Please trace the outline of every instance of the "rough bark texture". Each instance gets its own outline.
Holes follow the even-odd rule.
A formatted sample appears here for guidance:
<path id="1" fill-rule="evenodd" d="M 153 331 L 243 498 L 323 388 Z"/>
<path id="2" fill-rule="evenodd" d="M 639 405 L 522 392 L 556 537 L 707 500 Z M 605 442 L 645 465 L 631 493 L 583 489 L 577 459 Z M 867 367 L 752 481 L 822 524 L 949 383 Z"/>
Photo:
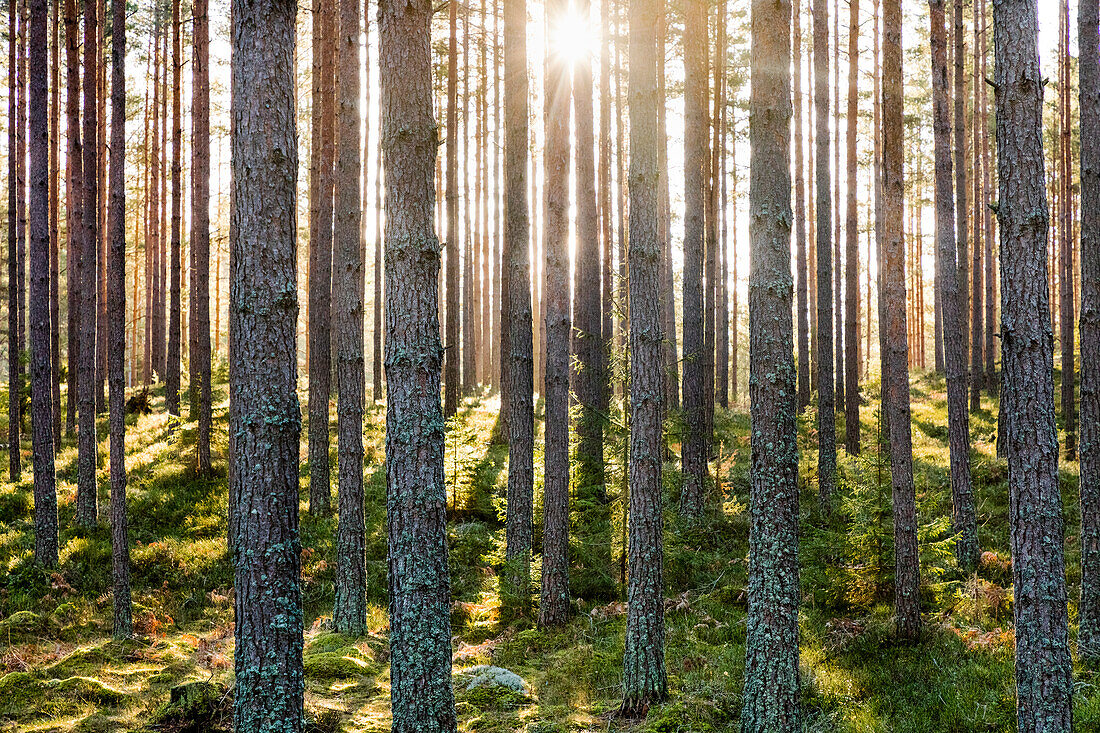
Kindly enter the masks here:
<path id="1" fill-rule="evenodd" d="M 1096 0 L 1080 0 L 1078 5 L 1079 75 L 1081 202 L 1081 292 L 1080 315 L 1081 363 L 1080 507 L 1081 527 L 1081 593 L 1079 609 L 1078 653 L 1093 663 L 1100 657 L 1100 37 L 1100 2 Z"/>
<path id="2" fill-rule="evenodd" d="M 703 0 L 686 0 L 684 13 L 685 113 L 684 171 L 685 183 L 683 302 L 683 387 L 684 437 L 682 443 L 683 485 L 679 508 L 685 516 L 696 517 L 703 512 L 707 478 L 708 438 L 706 431 L 706 418 L 703 267 L 704 253 L 705 171 L 709 146 L 707 131 L 707 15 Z"/>
<path id="3" fill-rule="evenodd" d="M 451 679 L 450 593 L 446 545 L 446 505 L 444 475 L 444 418 L 440 408 L 440 368 L 443 355 L 439 340 L 437 280 L 441 249 L 432 227 L 433 192 L 432 179 L 437 143 L 431 96 L 430 2 L 423 0 L 401 3 L 382 2 L 379 14 L 382 128 L 386 191 L 386 370 L 388 395 L 386 428 L 387 508 L 389 547 L 389 602 L 393 728 L 394 733 L 453 733 L 457 727 Z"/>
<path id="4" fill-rule="evenodd" d="M 948 334 L 948 324 L 943 323 L 945 347 L 945 370 L 946 366 L 946 343 L 949 338 L 957 337 L 962 345 L 963 353 L 963 371 L 967 369 L 969 349 L 968 333 L 969 293 L 969 246 L 968 241 L 969 227 L 968 218 L 966 101 L 965 42 L 963 12 L 963 0 L 954 0 L 953 22 L 954 26 L 953 40 L 954 82 L 953 92 L 954 112 L 954 157 L 955 171 L 957 270 L 957 295 L 959 302 L 958 334 Z"/>
<path id="5" fill-rule="evenodd" d="M 569 402 L 570 346 L 571 323 L 569 300 L 569 164 L 570 143 L 569 106 L 571 84 L 568 58 L 552 52 L 546 63 L 545 201 L 543 250 L 545 254 L 545 386 L 544 513 L 542 582 L 539 623 L 545 627 L 565 624 L 569 609 L 569 501 L 570 495 Z M 547 0 L 547 19 L 551 24 L 567 12 L 566 0 Z"/>
<path id="6" fill-rule="evenodd" d="M 628 98 L 630 121 L 629 223 L 630 409 L 630 486 L 628 602 L 623 677 L 623 712 L 641 714 L 668 695 L 664 655 L 665 634 L 664 611 L 662 508 L 662 417 L 663 379 L 660 279 L 662 266 L 662 221 L 659 197 L 657 106 L 658 101 L 656 56 L 657 0 L 631 0 L 630 11 Z"/>
<path id="7" fill-rule="evenodd" d="M 790 81 L 791 40 L 785 31 L 790 25 L 790 0 L 754 0 L 751 13 L 752 33 L 750 119 L 750 208 L 751 270 L 749 287 L 751 450 L 751 514 L 744 702 L 741 714 L 741 729 L 747 733 L 794 733 L 801 730 L 799 699 L 799 608 L 798 521 L 799 513 L 796 381 L 791 313 L 794 283 L 791 276 Z"/>
<path id="8" fill-rule="evenodd" d="M 76 522 L 88 527 L 97 521 L 97 452 L 95 382 L 97 294 L 97 228 L 99 155 L 96 143 L 98 126 L 97 117 L 96 71 L 99 61 L 99 34 L 94 2 L 86 2 L 84 12 L 84 102 L 82 162 L 83 177 L 82 238 L 78 268 L 80 272 L 81 300 L 79 315 L 80 340 L 78 372 L 79 430 L 78 448 Z"/>
<path id="9" fill-rule="evenodd" d="M 182 333 L 181 329 L 182 231 L 182 66 L 181 45 L 180 0 L 172 0 L 172 150 L 171 167 L 172 193 L 170 233 L 168 329 L 166 353 L 165 396 L 166 411 L 172 416 L 180 416 L 181 343 Z"/>
<path id="10" fill-rule="evenodd" d="M 984 253 L 984 239 L 982 210 L 984 197 L 982 173 L 981 144 L 981 131 L 984 125 L 982 117 L 981 92 L 985 84 L 981 74 L 980 54 L 981 50 L 978 0 L 974 0 L 972 11 L 973 39 L 972 76 L 972 141 L 971 150 L 972 172 L 972 216 L 971 273 L 970 352 L 971 356 L 970 389 L 970 410 L 977 411 L 981 406 L 981 389 L 984 383 L 983 344 L 984 324 L 983 320 L 984 274 L 982 258 Z"/>
<path id="11" fill-rule="evenodd" d="M 18 397 L 21 391 L 20 343 L 18 337 L 18 308 L 17 275 L 19 267 L 17 238 L 18 234 L 19 188 L 17 171 L 18 155 L 13 152 L 8 155 L 8 226 L 7 230 L 8 354 L 9 419 L 8 424 L 9 480 L 16 483 L 21 476 L 20 443 L 20 401 Z M 17 151 L 19 147 L 17 128 L 21 81 L 19 74 L 17 39 L 19 21 L 16 2 L 8 0 L 9 75 L 8 151 Z"/>
<path id="12" fill-rule="evenodd" d="M 797 363 L 798 406 L 800 410 L 809 405 L 812 388 L 810 378 L 810 320 L 808 299 L 807 224 L 806 220 L 803 145 L 802 55 L 801 0 L 793 0 L 792 14 L 793 96 L 794 190 L 795 247 L 796 253 L 796 291 Z"/>
<path id="13" fill-rule="evenodd" d="M 335 88 L 334 63 L 336 12 L 334 0 L 314 0 L 313 25 L 314 66 L 313 95 L 313 132 L 311 188 L 315 187 L 315 201 L 311 208 L 309 263 L 309 427 L 310 513 L 323 515 L 329 511 L 331 500 L 329 441 L 329 406 L 332 372 L 331 351 L 332 341 L 331 316 L 333 223 L 333 174 L 335 150 Z"/>
<path id="14" fill-rule="evenodd" d="M 577 226 L 574 319 L 574 349 L 576 356 L 576 397 L 579 407 L 576 483 L 581 490 L 598 487 L 597 494 L 602 494 L 604 479 L 603 422 L 600 412 L 601 390 L 604 383 L 600 275 L 599 223 L 596 197 L 593 136 L 592 66 L 587 56 L 573 61 L 575 140 Z M 586 23 L 590 15 L 590 0 L 580 0 L 576 11 Z"/>
<path id="15" fill-rule="evenodd" d="M 338 490 L 339 512 L 333 617 L 334 628 L 341 633 L 357 635 L 366 631 L 366 587 L 363 464 L 363 418 L 365 391 L 365 368 L 363 344 L 365 285 L 360 237 L 360 144 L 360 0 L 338 0 L 340 17 L 337 53 L 337 165 L 335 177 L 335 214 L 333 244 L 333 317 L 336 339 L 336 372 L 338 396 Z"/>
<path id="16" fill-rule="evenodd" d="M 991 393 L 996 391 L 996 372 L 995 359 L 998 341 L 996 337 L 996 290 L 993 217 L 992 206 L 993 188 L 991 184 L 991 171 L 992 167 L 990 151 L 988 113 L 988 84 L 981 83 L 981 130 L 983 187 L 985 195 L 981 203 L 983 219 L 985 250 L 984 256 L 985 264 L 985 386 Z M 988 34 L 987 5 L 986 0 L 979 0 L 982 29 L 981 42 L 981 76 L 983 80 L 988 78 Z"/>
<path id="17" fill-rule="evenodd" d="M 49 3 L 50 66 L 49 155 L 49 254 L 50 270 L 49 279 L 50 297 L 49 315 L 50 319 L 51 407 L 53 438 L 55 446 L 61 442 L 60 352 L 60 309 L 59 296 L 60 266 L 59 199 L 60 177 L 60 25 L 60 1 Z"/>
<path id="18" fill-rule="evenodd" d="M 665 64 L 666 42 L 668 27 L 665 0 L 658 0 L 657 61 L 658 106 L 657 110 L 659 198 L 657 203 L 661 213 L 661 224 L 658 231 L 663 253 L 661 302 L 662 312 L 662 327 L 665 338 L 665 399 L 662 404 L 664 410 L 680 408 L 680 390 L 675 287 L 669 182 Z M 605 294 L 604 335 L 608 350 L 611 346 L 610 282 L 611 278 L 611 230 L 610 193 L 608 192 L 605 256 Z M 610 178 L 610 142 L 608 142 L 607 174 Z M 610 92 L 606 91 L 601 98 L 609 100 Z M 601 107 L 610 107 L 609 101 Z"/>
<path id="19" fill-rule="evenodd" d="M 193 420 L 197 410 L 198 435 L 197 442 L 197 469 L 200 474 L 208 474 L 211 468 L 212 396 L 209 280 L 210 248 L 209 181 L 210 174 L 209 65 L 209 21 L 207 0 L 194 0 L 192 19 L 193 37 L 192 66 L 192 184 L 190 249 L 191 263 L 189 299 L 190 310 L 189 326 L 191 342 L 189 360 L 191 377 L 190 390 L 191 415 Z"/>
<path id="20" fill-rule="evenodd" d="M 50 303 L 49 158 L 48 119 L 47 0 L 30 0 L 29 89 L 29 258 L 30 270 L 29 287 L 30 362 L 34 488 L 35 560 L 48 567 L 56 565 L 58 557 L 58 532 L 52 409 L 52 377 Z"/>
<path id="21" fill-rule="evenodd" d="M 107 303 L 107 377 L 109 392 L 111 513 L 113 582 L 113 634 L 116 639 L 132 636 L 132 614 L 131 610 L 125 455 L 125 318 L 126 308 L 125 285 L 126 272 L 125 163 L 126 84 L 125 77 L 126 33 L 126 0 L 111 0 L 112 36 L 111 59 L 111 134 L 109 179 L 110 201 L 108 224 L 107 275 L 106 289 Z"/>
<path id="22" fill-rule="evenodd" d="M 446 293 L 445 323 L 444 394 L 444 417 L 449 418 L 457 411 L 460 375 L 459 312 L 459 280 L 461 253 L 461 224 L 459 220 L 458 193 L 458 125 L 457 121 L 458 85 L 457 60 L 457 30 L 458 2 L 449 4 L 449 31 L 447 77 L 446 152 L 446 181 L 445 185 L 447 230 L 445 287 Z"/>
<path id="23" fill-rule="evenodd" d="M 890 453 L 895 553 L 895 605 L 898 637 L 910 639 L 920 634 L 919 566 L 915 493 L 912 465 L 912 447 L 906 334 L 905 251 L 903 224 L 904 181 L 903 176 L 903 122 L 904 108 L 901 33 L 902 20 L 901 0 L 886 0 L 883 4 L 883 93 L 882 104 L 883 126 L 883 287 L 880 293 L 885 320 L 886 348 L 882 356 Z"/>
<path id="24" fill-rule="evenodd" d="M 502 341 L 502 392 L 509 395 L 508 402 L 502 401 L 502 409 L 508 409 L 507 421 L 509 449 L 507 500 L 506 555 L 511 567 L 506 579 L 505 600 L 512 602 L 517 613 L 526 613 L 528 608 L 533 524 L 533 461 L 534 439 L 532 311 L 530 282 L 529 225 L 527 192 L 528 110 L 528 82 L 526 60 L 526 0 L 504 0 L 504 16 L 505 212 L 505 220 L 502 287 L 507 289 L 501 322 L 507 325 L 507 341 Z"/>
<path id="25" fill-rule="evenodd" d="M 235 568 L 235 730 L 253 733 L 298 733 L 304 729 L 302 649 L 303 626 L 300 583 L 300 539 L 298 530 L 300 409 L 297 396 L 297 299 L 295 190 L 298 162 L 294 101 L 295 1 L 281 0 L 264 3 L 232 0 L 232 159 L 234 168 L 230 236 L 230 470 L 230 546 Z"/>
<path id="26" fill-rule="evenodd" d="M 1064 731 L 1072 728 L 1072 673 L 1068 642 L 1067 596 L 1065 582 L 1062 509 L 1059 496 L 1053 377 L 1053 342 L 1049 314 L 1046 240 L 1049 226 L 1043 162 L 1042 123 L 1042 84 L 1037 48 L 1037 5 L 1035 0 L 998 0 L 993 6 L 999 197 L 1002 359 L 1001 428 L 1007 465 L 1010 500 L 1010 532 L 1013 573 L 1018 728 L 1022 731 Z"/>
<path id="27" fill-rule="evenodd" d="M 67 278 L 67 348 L 66 433 L 71 436 L 76 426 L 77 369 L 79 346 L 79 254 L 82 237 L 82 152 L 80 143 L 79 102 L 80 79 L 79 68 L 79 25 L 76 0 L 65 0 L 66 92 L 66 136 L 67 214 L 66 218 L 67 254 L 66 260 Z"/>
<path id="28" fill-rule="evenodd" d="M 959 288 L 963 285 L 957 279 L 955 263 L 956 251 L 952 186 L 951 131 L 949 117 L 949 98 L 945 9 L 943 0 L 930 0 L 933 116 L 935 163 L 936 247 L 942 266 L 939 288 L 939 302 L 942 310 L 944 366 L 947 385 L 948 429 L 950 452 L 950 472 L 952 496 L 952 523 L 956 538 L 956 556 L 961 567 L 971 569 L 976 565 L 979 553 L 974 503 L 970 477 L 969 413 L 967 407 L 967 390 L 964 334 L 961 323 Z"/>
<path id="29" fill-rule="evenodd" d="M 828 0 L 813 0 L 813 28 L 814 104 L 816 132 L 815 180 L 816 190 L 817 320 L 818 464 L 819 499 L 824 509 L 829 507 L 836 482 L 836 439 L 834 393 L 832 278 L 833 274 L 830 175 L 830 119 L 828 11 Z"/>
<path id="30" fill-rule="evenodd" d="M 846 239 L 845 286 L 845 330 L 844 345 L 846 350 L 845 367 L 845 390 L 844 399 L 846 451 L 851 455 L 858 454 L 860 449 L 860 434 L 859 411 L 860 401 L 859 378 L 859 242 L 857 189 L 858 185 L 857 134 L 859 109 L 858 100 L 859 42 L 859 0 L 850 0 L 850 13 L 848 47 L 848 88 L 846 138 L 847 189 L 845 234 Z"/>
<path id="31" fill-rule="evenodd" d="M 1060 5 L 1062 19 L 1059 49 L 1059 69 L 1061 80 L 1058 85 L 1059 118 L 1062 155 L 1060 172 L 1058 257 L 1059 263 L 1059 307 L 1061 387 L 1060 391 L 1063 426 L 1065 433 L 1065 455 L 1067 462 L 1077 459 L 1075 385 L 1075 309 L 1074 298 L 1075 288 L 1073 267 L 1074 229 L 1073 221 L 1075 214 L 1073 183 L 1072 149 L 1073 145 L 1072 114 L 1070 99 L 1070 66 L 1068 0 L 1064 0 Z"/>

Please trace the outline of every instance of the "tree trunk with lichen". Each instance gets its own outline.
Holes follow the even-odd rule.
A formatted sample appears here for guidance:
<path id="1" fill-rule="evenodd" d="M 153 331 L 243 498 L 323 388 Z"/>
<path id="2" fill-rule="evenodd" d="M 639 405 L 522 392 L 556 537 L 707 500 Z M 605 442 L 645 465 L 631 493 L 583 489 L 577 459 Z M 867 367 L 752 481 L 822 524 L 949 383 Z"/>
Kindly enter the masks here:
<path id="1" fill-rule="evenodd" d="M 1058 480 L 1058 450 L 1054 408 L 1053 353 L 1046 259 L 1048 220 L 1042 138 L 1042 81 L 1037 48 L 1037 3 L 1033 0 L 1003 0 L 994 3 L 995 107 L 999 191 L 997 212 L 1000 228 L 1002 371 L 1001 404 L 1003 446 L 1008 468 L 1010 533 L 1013 576 L 1018 726 L 1023 731 L 1064 731 L 1072 728 L 1072 670 L 1068 639 L 1068 620 L 1063 541 L 1063 522 Z"/>
<path id="2" fill-rule="evenodd" d="M 233 118 L 231 142 L 234 165 L 230 236 L 230 372 L 229 461 L 230 546 L 235 569 L 235 670 L 234 721 L 236 730 L 263 733 L 299 733 L 304 728 L 303 631 L 300 578 L 301 543 L 298 530 L 300 409 L 296 392 L 297 354 L 296 182 L 298 162 L 294 99 L 295 1 L 279 0 L 263 4 L 233 0 L 231 13 Z"/>
<path id="3" fill-rule="evenodd" d="M 753 429 L 751 444 L 751 510 L 744 702 L 740 725 L 746 733 L 800 732 L 798 625 L 799 602 L 798 527 L 799 511 L 796 380 L 792 326 L 793 283 L 790 262 L 791 211 L 790 148 L 791 89 L 790 72 L 791 40 L 785 29 L 790 26 L 790 1 L 755 0 L 752 9 L 752 88 L 750 100 L 750 207 L 751 267 L 749 291 L 750 348 L 750 406 Z"/>

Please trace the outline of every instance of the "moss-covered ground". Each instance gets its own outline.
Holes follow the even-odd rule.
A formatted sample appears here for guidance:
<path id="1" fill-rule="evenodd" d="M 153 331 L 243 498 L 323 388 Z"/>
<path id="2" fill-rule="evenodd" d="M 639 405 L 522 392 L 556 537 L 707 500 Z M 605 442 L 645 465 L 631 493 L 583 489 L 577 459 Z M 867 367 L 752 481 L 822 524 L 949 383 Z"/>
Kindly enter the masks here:
<path id="1" fill-rule="evenodd" d="M 502 618 L 497 581 L 503 550 L 507 449 L 491 442 L 498 406 L 495 396 L 468 397 L 448 431 L 446 448 L 455 671 L 483 663 L 506 667 L 525 678 L 530 693 L 459 689 L 456 696 L 462 731 L 736 731 L 744 656 L 749 448 L 747 406 L 718 411 L 711 513 L 691 526 L 675 516 L 679 477 L 674 463 L 667 464 L 665 552 L 670 699 L 639 721 L 616 718 L 626 611 L 622 598 L 622 432 L 614 419 L 608 428 L 606 493 L 576 490 L 572 543 L 576 598 L 572 620 L 563 630 L 539 631 L 528 618 Z M 30 469 L 19 484 L 0 483 L 0 731 L 226 730 L 230 722 L 233 646 L 232 571 L 226 551 L 225 410 L 224 369 L 216 393 L 216 477 L 201 480 L 194 474 L 194 424 L 186 423 L 170 434 L 159 392 L 154 393 L 151 413 L 129 416 L 127 441 L 136 640 L 111 641 L 110 550 L 106 520 L 91 532 L 73 528 L 76 448 L 67 438 L 58 456 L 61 559 L 56 571 L 44 572 L 30 560 L 33 533 Z M 922 548 L 924 634 L 918 643 L 901 644 L 891 636 L 892 558 L 888 468 L 877 445 L 877 385 L 866 385 L 862 430 L 863 456 L 841 456 L 840 496 L 828 521 L 816 507 L 813 408 L 800 419 L 802 458 L 802 659 L 805 730 L 854 732 L 1010 731 L 1014 729 L 1013 641 L 1005 468 L 995 457 L 996 403 L 987 397 L 971 422 L 973 468 L 983 560 L 978 572 L 966 575 L 954 564 L 949 533 L 945 389 L 942 379 L 927 375 L 913 381 L 914 453 Z M 303 429 L 302 520 L 307 718 L 313 731 L 388 731 L 388 656 L 385 588 L 384 409 L 378 404 L 368 410 L 365 438 L 369 635 L 351 639 L 331 633 L 326 622 L 333 597 L 335 518 L 307 514 L 306 433 Z M 1076 463 L 1061 464 L 1071 622 L 1075 624 L 1078 577 Z M 1100 682 L 1085 668 L 1076 669 L 1076 730 L 1100 731 Z M 106 434 L 101 432 L 100 502 L 103 517 L 107 508 Z M 542 455 L 536 449 L 536 544 L 540 541 Z M 678 451 L 675 415 L 667 432 L 674 453 Z"/>

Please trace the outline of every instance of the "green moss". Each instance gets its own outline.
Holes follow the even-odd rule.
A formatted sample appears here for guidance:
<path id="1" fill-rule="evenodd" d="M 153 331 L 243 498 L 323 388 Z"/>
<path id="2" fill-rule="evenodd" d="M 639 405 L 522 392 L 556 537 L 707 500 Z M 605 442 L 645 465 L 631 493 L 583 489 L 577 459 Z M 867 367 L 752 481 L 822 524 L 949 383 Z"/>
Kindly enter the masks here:
<path id="1" fill-rule="evenodd" d="M 330 680 L 351 678 L 368 674 L 372 671 L 371 665 L 367 660 L 339 652 L 323 652 L 304 655 L 303 662 L 306 680 L 332 681 Z"/>
<path id="2" fill-rule="evenodd" d="M 181 733 L 199 733 L 207 730 L 213 733 L 229 729 L 232 707 L 232 696 L 225 685 L 199 681 L 182 684 L 172 689 L 169 700 L 158 708 L 152 716 L 150 728 L 177 731 Z"/>

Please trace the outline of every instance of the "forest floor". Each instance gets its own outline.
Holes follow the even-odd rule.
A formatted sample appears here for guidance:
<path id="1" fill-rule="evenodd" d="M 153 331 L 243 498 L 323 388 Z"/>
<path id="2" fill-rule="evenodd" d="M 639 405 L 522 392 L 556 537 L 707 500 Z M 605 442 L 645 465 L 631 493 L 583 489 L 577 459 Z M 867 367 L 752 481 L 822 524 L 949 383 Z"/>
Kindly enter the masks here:
<path id="1" fill-rule="evenodd" d="M 638 721 L 617 719 L 626 604 L 621 599 L 623 432 L 613 423 L 608 429 L 606 493 L 576 490 L 572 526 L 574 615 L 564 630 L 540 631 L 527 619 L 501 619 L 496 572 L 503 560 L 507 449 L 489 442 L 499 404 L 493 396 L 467 398 L 447 434 L 447 473 L 456 691 L 461 731 L 736 731 L 744 660 L 749 448 L 747 407 L 717 411 L 718 450 L 710 515 L 690 526 L 675 515 L 680 476 L 673 463 L 666 464 L 665 566 L 669 700 Z M 58 457 L 61 552 L 58 570 L 47 574 L 31 562 L 33 523 L 29 466 L 22 482 L 0 487 L 0 731 L 229 730 L 233 643 L 232 571 L 226 549 L 226 398 L 224 367 L 216 379 L 216 478 L 199 480 L 193 472 L 195 425 L 185 422 L 170 435 L 158 390 L 151 414 L 129 415 L 127 441 L 136 640 L 124 643 L 110 641 L 110 539 L 105 520 L 91 532 L 73 528 L 76 446 L 67 439 Z M 972 466 L 983 560 L 978 572 L 966 575 L 955 565 L 949 533 L 945 387 L 942 378 L 922 376 L 912 382 L 915 468 L 920 524 L 924 634 L 913 644 L 892 638 L 892 564 L 889 472 L 876 443 L 878 413 L 873 400 L 861 410 L 864 455 L 840 458 L 839 497 L 828 521 L 817 508 L 812 408 L 800 420 L 802 492 L 802 577 L 801 655 L 805 731 L 1013 731 L 1014 723 L 1013 643 L 1005 468 L 995 457 L 995 401 L 983 396 L 983 409 L 971 416 Z M 308 477 L 303 467 L 301 513 L 307 718 L 313 731 L 388 731 L 389 714 L 385 594 L 384 408 L 369 408 L 365 436 L 369 636 L 348 639 L 326 630 L 333 595 L 335 520 L 307 514 Z M 1075 626 L 1078 577 L 1077 465 L 1061 465 L 1071 623 Z M 1075 686 L 1075 730 L 1100 731 L 1100 679 L 1078 667 Z M 465 691 L 460 671 L 484 663 L 508 668 L 526 681 L 522 692 L 483 687 Z M 106 433 L 100 446 L 100 515 L 107 514 Z M 541 513 L 541 454 L 536 451 L 536 544 Z M 675 452 L 678 429 L 673 419 L 668 436 Z"/>

